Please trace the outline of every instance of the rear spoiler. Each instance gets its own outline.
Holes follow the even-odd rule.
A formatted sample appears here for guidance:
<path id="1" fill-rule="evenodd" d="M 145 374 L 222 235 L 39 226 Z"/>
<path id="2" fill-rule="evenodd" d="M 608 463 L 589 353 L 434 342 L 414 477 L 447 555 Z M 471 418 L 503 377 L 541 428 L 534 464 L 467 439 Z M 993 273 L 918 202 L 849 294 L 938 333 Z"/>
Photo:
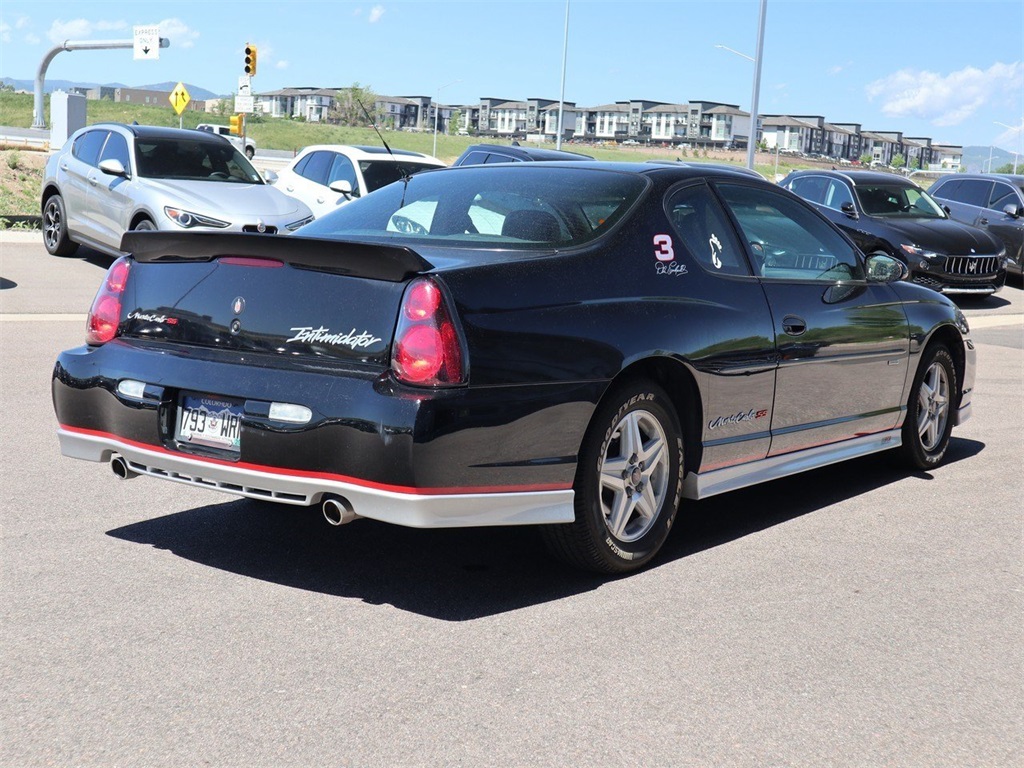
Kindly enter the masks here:
<path id="1" fill-rule="evenodd" d="M 433 265 L 407 247 L 295 236 L 239 233 L 130 231 L 123 236 L 119 250 L 132 255 L 136 261 L 146 263 L 203 262 L 229 256 L 275 259 L 297 267 L 392 282 L 401 282 L 414 275 L 433 269 Z"/>

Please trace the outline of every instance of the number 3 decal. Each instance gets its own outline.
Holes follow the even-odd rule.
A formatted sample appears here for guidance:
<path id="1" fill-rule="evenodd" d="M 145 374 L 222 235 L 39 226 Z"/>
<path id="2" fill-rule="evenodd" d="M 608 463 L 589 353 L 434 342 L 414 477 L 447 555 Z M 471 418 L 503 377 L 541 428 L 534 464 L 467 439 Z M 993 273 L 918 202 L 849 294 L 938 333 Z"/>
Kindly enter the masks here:
<path id="1" fill-rule="evenodd" d="M 655 255 L 658 260 L 664 262 L 671 261 L 675 259 L 672 239 L 670 235 L 662 234 L 654 235 L 653 242 L 655 249 Z"/>

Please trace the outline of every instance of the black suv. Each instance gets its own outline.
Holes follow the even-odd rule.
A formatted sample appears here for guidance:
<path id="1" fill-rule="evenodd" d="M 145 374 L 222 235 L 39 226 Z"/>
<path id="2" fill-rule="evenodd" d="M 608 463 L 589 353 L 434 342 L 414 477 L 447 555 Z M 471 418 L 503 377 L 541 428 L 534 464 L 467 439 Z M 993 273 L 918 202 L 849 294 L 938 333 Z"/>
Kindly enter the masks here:
<path id="1" fill-rule="evenodd" d="M 835 171 L 809 170 L 790 173 L 780 184 L 809 202 L 841 229 L 867 254 L 880 250 L 903 261 L 909 269 L 909 280 L 947 294 L 990 294 L 1002 289 L 1006 278 L 1006 251 L 999 240 L 983 230 L 951 219 L 945 210 L 922 189 L 909 180 L 891 174 L 866 171 Z"/>
<path id="2" fill-rule="evenodd" d="M 593 161 L 590 156 L 572 152 L 516 145 L 508 146 L 504 145 L 479 144 L 469 146 L 455 162 L 453 166 L 532 161 Z"/>
<path id="3" fill-rule="evenodd" d="M 973 175 L 969 174 L 956 174 L 938 179 L 929 190 L 930 194 L 947 207 L 952 218 L 986 230 L 1003 241 L 1009 259 L 1008 270 L 1023 275 L 1022 262 L 1024 258 L 1024 175 L 998 174 Z"/>

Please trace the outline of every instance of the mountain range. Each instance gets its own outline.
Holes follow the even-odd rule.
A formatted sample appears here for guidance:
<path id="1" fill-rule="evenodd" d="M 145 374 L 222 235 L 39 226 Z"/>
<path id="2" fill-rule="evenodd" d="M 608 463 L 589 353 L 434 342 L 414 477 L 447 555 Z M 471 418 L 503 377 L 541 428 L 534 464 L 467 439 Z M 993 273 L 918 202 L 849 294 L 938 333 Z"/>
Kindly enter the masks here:
<path id="1" fill-rule="evenodd" d="M 54 79 L 44 81 L 44 92 L 49 93 L 55 90 L 67 91 L 73 88 L 92 88 L 101 87 L 124 88 L 133 88 L 170 93 L 178 83 L 171 81 L 148 85 L 128 86 L 119 82 L 101 84 L 92 82 L 83 82 Z M 218 98 L 218 95 L 206 89 L 185 82 L 185 87 L 192 99 L 203 100 Z M 32 92 L 34 88 L 34 80 L 22 80 L 5 77 L 0 77 L 0 82 L 6 85 L 11 85 L 17 90 Z"/>

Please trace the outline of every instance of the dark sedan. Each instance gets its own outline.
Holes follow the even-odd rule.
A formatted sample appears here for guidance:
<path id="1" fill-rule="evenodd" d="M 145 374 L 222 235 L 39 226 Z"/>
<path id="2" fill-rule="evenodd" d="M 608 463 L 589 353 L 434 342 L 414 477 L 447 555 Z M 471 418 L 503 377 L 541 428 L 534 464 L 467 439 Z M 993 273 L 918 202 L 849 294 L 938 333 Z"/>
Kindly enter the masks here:
<path id="1" fill-rule="evenodd" d="M 909 269 L 911 281 L 948 294 L 989 295 L 1002 289 L 1006 278 L 1006 253 L 1000 241 L 978 228 L 953 220 L 925 191 L 909 180 L 891 174 L 867 171 L 834 171 L 812 170 L 792 172 L 780 184 L 810 202 L 827 218 L 842 229 L 865 253 L 883 251 L 903 261 Z"/>
<path id="2" fill-rule="evenodd" d="M 421 174 L 353 202 L 290 237 L 206 234 L 131 233 L 89 312 L 86 344 L 60 354 L 51 383 L 64 455 L 108 463 L 119 478 L 147 476 L 284 504 L 318 505 L 334 525 L 360 517 L 419 527 L 537 524 L 553 553 L 581 567 L 612 573 L 639 569 L 659 551 L 683 503 L 879 451 L 894 451 L 913 469 L 933 469 L 944 460 L 952 428 L 970 415 L 976 356 L 963 315 L 947 297 L 904 281 L 905 267 L 883 253 L 865 257 L 844 235 L 795 195 L 749 175 L 719 169 L 593 162 L 469 166 Z"/>

